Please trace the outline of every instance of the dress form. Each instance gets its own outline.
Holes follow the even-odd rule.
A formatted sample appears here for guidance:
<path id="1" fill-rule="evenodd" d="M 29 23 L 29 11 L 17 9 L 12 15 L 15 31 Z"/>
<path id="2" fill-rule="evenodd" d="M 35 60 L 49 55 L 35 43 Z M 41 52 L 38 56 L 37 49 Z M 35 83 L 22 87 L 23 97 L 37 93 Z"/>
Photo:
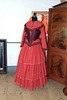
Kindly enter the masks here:
<path id="1" fill-rule="evenodd" d="M 34 22 L 37 21 L 37 17 L 35 12 L 32 17 L 32 21 Z"/>

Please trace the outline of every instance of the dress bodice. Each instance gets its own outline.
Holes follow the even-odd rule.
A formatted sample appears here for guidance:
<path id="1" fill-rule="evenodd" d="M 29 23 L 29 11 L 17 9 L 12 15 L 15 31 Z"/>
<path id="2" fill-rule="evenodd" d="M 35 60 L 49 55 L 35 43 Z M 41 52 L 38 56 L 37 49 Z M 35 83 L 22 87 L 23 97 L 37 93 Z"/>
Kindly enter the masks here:
<path id="1" fill-rule="evenodd" d="M 25 26 L 25 31 L 27 35 L 28 44 L 31 45 L 33 41 L 34 41 L 39 38 L 40 32 L 41 34 L 40 28 L 44 26 L 43 25 L 37 28 L 31 29 L 26 26 L 26 23 Z"/>

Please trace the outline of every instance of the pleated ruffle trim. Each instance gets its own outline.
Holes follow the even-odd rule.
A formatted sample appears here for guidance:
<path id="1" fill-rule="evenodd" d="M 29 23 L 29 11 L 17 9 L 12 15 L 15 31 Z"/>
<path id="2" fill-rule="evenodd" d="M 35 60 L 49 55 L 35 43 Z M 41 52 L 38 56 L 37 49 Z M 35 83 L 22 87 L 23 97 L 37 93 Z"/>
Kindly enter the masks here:
<path id="1" fill-rule="evenodd" d="M 45 83 L 46 85 L 47 79 L 46 75 L 47 75 L 46 69 L 46 65 L 45 62 L 41 62 L 43 63 L 33 64 L 32 66 L 32 64 L 18 63 L 16 71 L 16 73 L 14 81 L 18 86 L 19 84 L 19 87 L 22 87 L 22 89 L 26 88 L 24 89 L 29 88 L 31 90 L 35 89 L 37 86 L 37 88 L 40 87 L 42 88 L 44 85 Z"/>
<path id="2" fill-rule="evenodd" d="M 32 80 L 34 79 L 23 79 L 17 75 L 16 74 L 14 81 L 17 85 L 19 85 L 20 88 L 21 86 L 23 90 L 25 87 L 25 89 L 29 88 L 31 91 L 34 90 L 36 89 L 34 88 L 40 88 L 38 87 L 42 88 L 45 84 L 46 85 L 47 80 L 48 81 L 46 76 L 41 77 L 37 79 Z"/>

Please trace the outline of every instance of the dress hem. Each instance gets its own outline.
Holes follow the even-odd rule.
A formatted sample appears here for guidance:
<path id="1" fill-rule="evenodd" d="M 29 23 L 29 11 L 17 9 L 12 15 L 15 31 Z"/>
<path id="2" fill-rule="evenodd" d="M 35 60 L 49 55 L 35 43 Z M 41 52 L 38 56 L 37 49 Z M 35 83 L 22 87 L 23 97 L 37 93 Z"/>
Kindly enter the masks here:
<path id="1" fill-rule="evenodd" d="M 33 80 L 23 79 L 16 76 L 14 80 L 14 81 L 16 84 L 17 85 L 20 87 L 22 87 L 22 89 L 26 88 L 25 89 L 29 88 L 31 91 L 34 90 L 36 89 L 34 88 L 40 88 L 38 87 L 43 88 L 44 84 L 45 86 L 48 81 L 46 76 L 44 76 L 40 78 Z"/>

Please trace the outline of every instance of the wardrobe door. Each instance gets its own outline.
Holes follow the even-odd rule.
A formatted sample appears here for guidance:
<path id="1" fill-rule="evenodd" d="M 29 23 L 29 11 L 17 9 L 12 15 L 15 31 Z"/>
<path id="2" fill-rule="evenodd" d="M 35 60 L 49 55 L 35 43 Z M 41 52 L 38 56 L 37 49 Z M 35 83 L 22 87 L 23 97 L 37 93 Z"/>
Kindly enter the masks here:
<path id="1" fill-rule="evenodd" d="M 49 25 L 48 40 L 48 48 L 47 67 L 48 78 L 52 79 L 60 83 L 65 84 L 66 77 L 67 63 L 67 7 L 64 7 L 60 8 L 51 8 L 49 11 Z"/>

